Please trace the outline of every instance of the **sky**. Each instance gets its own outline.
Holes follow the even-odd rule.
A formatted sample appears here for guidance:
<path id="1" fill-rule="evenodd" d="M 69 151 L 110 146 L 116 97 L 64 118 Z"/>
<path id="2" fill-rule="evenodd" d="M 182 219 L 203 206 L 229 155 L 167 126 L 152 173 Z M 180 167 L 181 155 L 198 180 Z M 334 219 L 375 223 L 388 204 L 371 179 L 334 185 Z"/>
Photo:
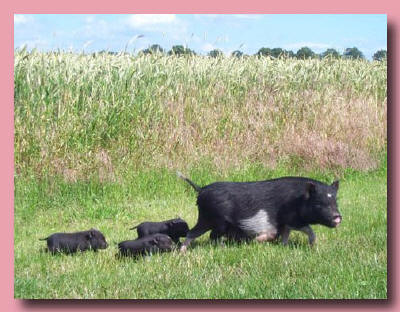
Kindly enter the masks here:
<path id="1" fill-rule="evenodd" d="M 238 49 L 246 54 L 255 54 L 261 47 L 274 48 L 278 47 L 295 52 L 302 47 L 307 46 L 317 53 L 321 53 L 331 47 L 342 53 L 347 48 L 357 47 L 369 60 L 377 50 L 387 50 L 387 16 L 383 14 L 182 14 L 103 14 L 99 15 L 85 14 L 14 14 L 14 49 L 25 46 L 29 49 L 35 48 L 41 51 L 58 50 L 81 52 L 91 52 L 104 50 L 116 52 L 123 51 L 136 53 L 156 43 L 168 51 L 175 45 L 183 45 L 203 55 L 214 49 L 218 49 L 228 54 Z"/>

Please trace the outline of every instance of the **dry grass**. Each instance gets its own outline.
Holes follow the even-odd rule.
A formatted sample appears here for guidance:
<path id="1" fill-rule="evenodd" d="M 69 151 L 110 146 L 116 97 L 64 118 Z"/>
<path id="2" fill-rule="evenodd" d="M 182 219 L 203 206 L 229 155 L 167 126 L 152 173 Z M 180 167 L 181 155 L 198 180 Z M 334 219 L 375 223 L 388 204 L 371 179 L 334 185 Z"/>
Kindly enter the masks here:
<path id="1" fill-rule="evenodd" d="M 272 168 L 283 162 L 290 166 L 299 165 L 312 169 L 330 169 L 339 170 L 350 168 L 365 170 L 376 168 L 386 148 L 386 132 L 387 108 L 386 63 L 348 60 L 306 60 L 255 58 L 240 59 L 232 58 L 213 59 L 199 56 L 184 58 L 180 57 L 85 55 L 15 51 L 15 160 L 17 173 L 61 175 L 70 182 L 95 177 L 101 181 L 114 181 L 126 171 L 162 167 L 185 169 L 205 162 L 222 171 L 249 163 L 259 163 Z"/>

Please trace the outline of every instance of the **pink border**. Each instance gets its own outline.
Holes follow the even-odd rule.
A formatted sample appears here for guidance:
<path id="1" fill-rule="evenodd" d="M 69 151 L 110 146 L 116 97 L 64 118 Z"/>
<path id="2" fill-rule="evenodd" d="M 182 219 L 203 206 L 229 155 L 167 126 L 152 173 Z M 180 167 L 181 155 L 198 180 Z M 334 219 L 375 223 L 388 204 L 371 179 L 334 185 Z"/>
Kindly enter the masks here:
<path id="1" fill-rule="evenodd" d="M 7 41 L 6 49 L 2 49 L 1 67 L 3 71 L 1 89 L 5 101 L 0 107 L 0 132 L 1 144 L 4 148 L 1 154 L 1 201 L 3 205 L 0 221 L 0 238 L 3 251 L 0 261 L 1 272 L 0 293 L 1 307 L 8 311 L 27 311 L 62 310 L 67 311 L 131 309 L 148 310 L 180 310 L 187 309 L 200 310 L 207 309 L 238 310 L 247 309 L 258 310 L 271 308 L 282 310 L 290 310 L 294 308 L 303 310 L 316 309 L 358 309 L 397 310 L 399 303 L 396 297 L 397 290 L 398 272 L 395 266 L 398 253 L 395 243 L 398 233 L 395 223 L 399 224 L 399 214 L 395 211 L 398 204 L 398 196 L 394 193 L 398 188 L 397 183 L 398 169 L 395 163 L 398 145 L 396 139 L 397 129 L 395 119 L 398 119 L 396 82 L 398 73 L 397 60 L 399 53 L 399 43 L 396 37 L 400 15 L 400 6 L 396 0 L 382 0 L 369 3 L 359 0 L 354 1 L 342 0 L 331 1 L 311 0 L 297 1 L 293 3 L 255 0 L 233 2 L 226 0 L 217 2 L 209 0 L 194 3 L 187 1 L 176 0 L 152 2 L 140 1 L 112 1 L 100 3 L 93 0 L 82 1 L 72 0 L 62 3 L 46 0 L 29 1 L 25 0 L 18 0 L 1 4 L 1 37 Z M 350 301 L 288 301 L 284 302 L 262 301 L 184 301 L 141 301 L 101 300 L 87 301 L 17 300 L 13 299 L 14 284 L 13 263 L 13 169 L 14 163 L 13 152 L 13 13 L 317 13 L 331 13 L 388 14 L 389 90 L 388 106 L 389 110 L 388 130 L 389 140 L 389 213 L 388 219 L 389 239 L 389 267 L 388 300 Z"/>

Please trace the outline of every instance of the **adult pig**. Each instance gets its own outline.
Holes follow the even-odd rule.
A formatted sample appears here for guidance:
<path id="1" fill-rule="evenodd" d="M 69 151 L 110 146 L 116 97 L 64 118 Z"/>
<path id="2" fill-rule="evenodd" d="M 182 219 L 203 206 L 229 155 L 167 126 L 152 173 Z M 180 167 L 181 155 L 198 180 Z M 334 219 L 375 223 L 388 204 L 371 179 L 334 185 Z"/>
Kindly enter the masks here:
<path id="1" fill-rule="evenodd" d="M 291 230 L 298 230 L 307 234 L 311 245 L 315 243 L 315 235 L 310 225 L 315 224 L 321 224 L 332 228 L 336 227 L 341 223 L 342 219 L 337 206 L 336 197 L 340 182 L 336 181 L 329 185 L 313 179 L 301 177 L 285 177 L 263 181 L 249 182 L 217 182 L 201 187 L 197 185 L 179 172 L 178 176 L 190 184 L 198 193 L 197 202 L 199 214 L 197 224 L 187 233 L 187 237 L 181 247 L 181 251 L 185 251 L 192 241 L 207 231 L 211 229 L 213 240 L 224 235 L 236 228 L 248 237 L 254 238 L 259 241 L 271 241 L 281 235 L 283 244 L 287 244 L 289 236 Z"/>

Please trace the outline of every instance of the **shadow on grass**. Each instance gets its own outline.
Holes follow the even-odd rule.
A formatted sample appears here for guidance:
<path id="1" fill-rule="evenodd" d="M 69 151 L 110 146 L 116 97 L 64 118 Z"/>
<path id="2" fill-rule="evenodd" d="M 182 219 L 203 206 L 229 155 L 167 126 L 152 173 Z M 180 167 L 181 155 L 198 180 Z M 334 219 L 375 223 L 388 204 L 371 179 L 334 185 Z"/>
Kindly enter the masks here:
<path id="1" fill-rule="evenodd" d="M 290 240 L 286 246 L 283 245 L 280 239 L 276 239 L 272 241 L 268 242 L 258 242 L 253 239 L 253 240 L 234 241 L 230 240 L 219 240 L 215 241 L 209 240 L 195 241 L 190 244 L 188 250 L 195 250 L 198 248 L 213 248 L 215 249 L 220 248 L 224 248 L 246 246 L 270 246 L 286 248 L 291 249 L 312 249 L 313 247 L 306 242 L 300 238 L 295 237 Z"/>
<path id="2" fill-rule="evenodd" d="M 49 248 L 44 247 L 39 249 L 39 254 L 44 255 L 42 254 L 47 254 L 54 257 L 60 257 L 67 256 L 71 257 L 90 252 L 97 254 L 100 251 L 98 250 L 89 249 L 85 251 L 80 251 L 80 250 L 72 252 L 66 251 L 58 251 L 52 252 L 47 249 Z"/>

